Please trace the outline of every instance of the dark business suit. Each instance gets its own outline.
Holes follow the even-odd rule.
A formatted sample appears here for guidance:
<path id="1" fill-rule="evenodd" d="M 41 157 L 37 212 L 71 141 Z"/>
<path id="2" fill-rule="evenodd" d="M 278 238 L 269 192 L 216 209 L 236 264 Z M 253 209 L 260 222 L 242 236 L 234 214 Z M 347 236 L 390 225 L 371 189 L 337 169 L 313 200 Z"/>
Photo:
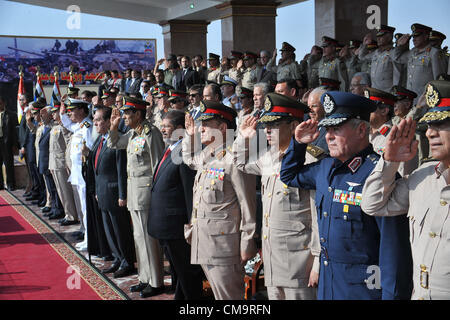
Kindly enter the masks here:
<path id="1" fill-rule="evenodd" d="M 38 167 L 39 173 L 44 177 L 48 193 L 50 194 L 51 200 L 51 214 L 55 216 L 64 216 L 64 210 L 61 202 L 58 195 L 55 183 L 51 174 L 48 168 L 49 164 L 49 149 L 50 135 L 51 129 L 49 126 L 45 126 L 40 138 L 39 143 L 39 152 Z"/>
<path id="2" fill-rule="evenodd" d="M 130 84 L 129 91 L 127 91 L 131 94 L 135 94 L 139 92 L 140 90 L 141 81 L 142 83 L 143 79 L 141 78 L 137 79 L 136 79 Z"/>
<path id="3" fill-rule="evenodd" d="M 39 171 L 37 167 L 36 156 L 35 142 L 36 134 L 33 134 L 32 132 L 25 123 L 26 128 L 22 147 L 23 146 L 25 150 L 28 163 L 27 163 L 32 181 L 32 197 L 39 200 L 41 202 L 45 197 L 45 185 L 41 184 L 43 179 L 40 179 Z M 33 119 L 33 125 L 38 126 L 37 122 Z M 24 115 L 20 124 L 24 121 L 26 122 Z"/>
<path id="4" fill-rule="evenodd" d="M 267 70 L 265 67 L 262 67 L 258 69 L 257 74 L 257 83 L 261 82 L 265 82 L 272 86 L 274 86 L 277 82 L 277 75 L 275 72 Z"/>
<path id="5" fill-rule="evenodd" d="M 200 77 L 197 71 L 194 70 L 190 67 L 185 71 L 182 69 L 177 72 L 175 76 L 174 84 L 175 86 L 175 90 L 187 91 L 187 90 L 195 84 L 199 84 L 200 82 Z"/>
<path id="6" fill-rule="evenodd" d="M 118 203 L 118 199 L 127 200 L 127 168 L 127 156 L 125 150 L 117 150 L 109 148 L 104 139 L 97 161 L 97 165 L 95 168 L 95 158 L 103 136 L 99 136 L 92 150 L 91 165 L 94 171 L 95 177 L 95 194 L 97 195 L 98 205 L 102 213 L 102 217 L 104 229 L 108 243 L 115 261 L 112 263 L 118 265 L 122 268 L 133 267 L 135 259 L 133 231 L 131 225 L 131 218 L 129 213 L 125 207 L 119 207 Z"/>
<path id="7" fill-rule="evenodd" d="M 17 122 L 17 118 L 15 114 L 8 112 L 6 109 L 3 113 L 1 126 L 2 130 L 2 135 L 0 138 L 0 169 L 3 163 L 5 164 L 7 179 L 7 183 L 8 187 L 15 187 L 14 160 L 13 147 L 18 147 L 18 141 L 16 131 Z M 0 188 L 3 188 L 4 186 L 3 174 L 0 171 Z"/>
<path id="8" fill-rule="evenodd" d="M 153 237 L 159 240 L 170 263 L 176 280 L 176 289 L 174 299 L 178 300 L 191 299 L 201 299 L 202 287 L 203 270 L 197 265 L 190 264 L 190 247 L 187 243 L 184 237 L 184 225 L 189 223 L 191 218 L 192 206 L 192 196 L 195 173 L 184 164 L 181 159 L 181 141 L 162 163 L 159 162 L 156 168 L 159 168 L 154 178 L 151 190 L 151 194 L 150 209 L 148 221 L 148 233 Z M 181 160 L 181 164 L 175 164 L 172 160 L 171 155 L 176 156 Z"/>

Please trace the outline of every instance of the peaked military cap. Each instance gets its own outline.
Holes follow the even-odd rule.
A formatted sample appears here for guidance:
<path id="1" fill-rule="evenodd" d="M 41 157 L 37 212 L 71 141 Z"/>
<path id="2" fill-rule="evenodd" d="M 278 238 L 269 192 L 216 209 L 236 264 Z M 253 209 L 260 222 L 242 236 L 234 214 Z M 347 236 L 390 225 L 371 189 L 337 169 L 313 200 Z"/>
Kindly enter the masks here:
<path id="1" fill-rule="evenodd" d="M 158 93 L 154 96 L 157 98 L 168 97 L 169 95 L 169 89 L 167 89 L 164 87 L 160 86 L 159 88 L 158 86 Z"/>
<path id="2" fill-rule="evenodd" d="M 280 51 L 294 51 L 297 49 L 290 44 L 286 42 L 283 42 L 282 45 L 282 49 L 281 47 Z"/>
<path id="3" fill-rule="evenodd" d="M 362 41 L 358 40 L 350 40 L 349 45 L 349 49 L 352 49 L 359 48 L 362 43 Z"/>
<path id="4" fill-rule="evenodd" d="M 446 39 L 447 38 L 446 35 L 438 31 L 434 30 L 433 29 L 430 33 L 430 40 L 442 40 L 442 41 Z"/>
<path id="5" fill-rule="evenodd" d="M 432 28 L 429 27 L 421 24 L 416 23 L 411 26 L 412 34 L 413 37 L 418 36 L 425 33 L 429 35 L 431 33 L 432 29 Z"/>
<path id="6" fill-rule="evenodd" d="M 253 96 L 253 90 L 250 89 L 245 87 L 241 87 L 240 90 L 239 98 L 252 98 Z"/>
<path id="7" fill-rule="evenodd" d="M 219 60 L 220 58 L 220 56 L 216 54 L 212 53 L 209 53 L 209 57 L 208 60 L 215 60 L 213 59 Z"/>
<path id="8" fill-rule="evenodd" d="M 149 103 L 148 102 L 137 98 L 126 96 L 124 96 L 123 99 L 123 106 L 119 109 L 124 111 L 127 110 L 146 110 L 147 105 L 149 105 Z"/>
<path id="9" fill-rule="evenodd" d="M 390 93 L 378 89 L 372 88 L 365 88 L 364 93 L 365 97 L 375 102 L 375 104 L 382 104 L 386 105 L 391 106 L 393 107 L 396 101 L 396 97 Z"/>
<path id="10" fill-rule="evenodd" d="M 320 76 L 319 81 L 320 86 L 326 87 L 332 90 L 339 90 L 341 82 L 337 80 L 326 78 L 321 77 Z"/>
<path id="11" fill-rule="evenodd" d="M 367 49 L 369 50 L 373 50 L 378 48 L 378 46 L 377 41 L 373 41 L 367 45 Z"/>
<path id="12" fill-rule="evenodd" d="M 427 104 L 430 108 L 426 114 L 418 121 L 421 123 L 425 123 L 429 124 L 434 123 L 441 123 L 450 120 L 450 81 L 442 80 L 436 80 L 428 83 L 426 87 L 425 94 Z"/>
<path id="13" fill-rule="evenodd" d="M 264 112 L 258 120 L 258 122 L 264 123 L 273 122 L 280 120 L 284 118 L 294 118 L 302 121 L 304 114 L 310 111 L 308 107 L 304 104 L 290 97 L 283 95 L 275 93 L 268 93 L 266 96 L 264 106 Z"/>
<path id="14" fill-rule="evenodd" d="M 246 51 L 243 56 L 243 60 L 254 59 L 256 60 L 258 57 L 258 55 L 256 53 L 248 51 Z"/>
<path id="15" fill-rule="evenodd" d="M 236 82 L 238 81 L 236 81 L 230 77 L 225 75 L 224 78 L 220 84 L 220 86 L 225 85 L 230 85 L 236 87 L 238 83 Z"/>
<path id="16" fill-rule="evenodd" d="M 111 97 L 111 96 L 115 96 L 117 93 L 115 91 L 109 90 L 104 90 L 103 92 L 103 96 L 102 94 L 101 99 L 105 99 Z"/>
<path id="17" fill-rule="evenodd" d="M 321 46 L 324 47 L 326 47 L 332 45 L 336 46 L 338 45 L 338 41 L 332 38 L 325 36 L 322 37 L 322 42 Z"/>
<path id="18" fill-rule="evenodd" d="M 394 34 L 392 33 L 394 33 L 396 29 L 395 27 L 391 27 L 386 25 L 381 25 L 379 26 L 381 27 L 377 28 L 377 32 L 376 36 L 378 37 L 383 36 L 388 33 Z"/>
<path id="19" fill-rule="evenodd" d="M 406 99 L 414 100 L 417 96 L 417 94 L 416 93 L 405 88 L 401 86 L 394 86 L 391 90 L 391 92 L 395 97 L 397 101 L 403 100 Z"/>
<path id="20" fill-rule="evenodd" d="M 65 109 L 70 110 L 77 108 L 84 107 L 88 107 L 89 103 L 85 101 L 77 99 L 68 98 L 67 108 Z"/>
<path id="21" fill-rule="evenodd" d="M 78 93 L 80 89 L 75 87 L 68 87 L 67 92 L 68 95 L 73 94 L 78 94 Z"/>
<path id="22" fill-rule="evenodd" d="M 170 90 L 169 92 L 170 96 L 168 100 L 172 102 L 173 101 L 181 100 L 185 100 L 187 96 L 187 93 L 183 91 L 179 90 Z"/>
<path id="23" fill-rule="evenodd" d="M 236 111 L 234 109 L 230 108 L 219 102 L 207 100 L 200 101 L 200 115 L 197 119 L 197 121 L 206 121 L 212 119 L 217 119 L 226 120 L 230 122 L 230 124 L 234 122 L 237 115 Z"/>
<path id="24" fill-rule="evenodd" d="M 61 104 L 60 102 L 56 100 L 57 101 L 54 101 L 52 108 L 49 110 L 52 112 L 58 111 L 60 110 Z"/>
<path id="25" fill-rule="evenodd" d="M 227 57 L 231 60 L 232 59 L 236 59 L 238 60 L 242 58 L 243 54 L 242 52 L 236 51 L 231 51 L 231 53 L 229 57 Z"/>
<path id="26" fill-rule="evenodd" d="M 39 111 L 47 105 L 45 98 L 41 97 L 35 101 L 31 103 L 31 108 L 32 112 L 37 112 Z"/>
<path id="27" fill-rule="evenodd" d="M 351 119 L 358 119 L 368 121 L 370 120 L 370 113 L 374 112 L 377 108 L 376 104 L 372 100 L 351 93 L 336 91 L 331 91 L 323 94 L 321 98 L 321 102 L 324 108 L 326 114 L 325 118 L 320 121 L 319 126 L 326 127 L 340 125 Z"/>

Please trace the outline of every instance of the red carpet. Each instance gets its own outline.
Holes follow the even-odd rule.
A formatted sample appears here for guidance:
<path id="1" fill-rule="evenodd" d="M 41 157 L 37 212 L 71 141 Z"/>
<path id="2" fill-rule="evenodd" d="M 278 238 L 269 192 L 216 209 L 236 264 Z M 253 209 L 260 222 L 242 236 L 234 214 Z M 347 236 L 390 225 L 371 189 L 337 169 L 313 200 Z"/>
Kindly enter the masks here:
<path id="1" fill-rule="evenodd" d="M 28 209 L 6 191 L 0 191 L 0 300 L 122 300 L 127 298 L 108 282 L 79 255 L 70 245 L 65 242 L 48 226 L 38 218 Z"/>

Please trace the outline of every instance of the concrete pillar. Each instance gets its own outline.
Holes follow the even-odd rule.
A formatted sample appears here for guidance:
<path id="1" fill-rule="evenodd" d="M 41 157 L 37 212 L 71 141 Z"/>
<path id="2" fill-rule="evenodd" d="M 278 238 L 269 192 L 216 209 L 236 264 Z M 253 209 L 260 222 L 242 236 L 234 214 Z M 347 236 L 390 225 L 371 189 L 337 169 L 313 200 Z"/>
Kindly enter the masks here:
<path id="1" fill-rule="evenodd" d="M 200 54 L 204 57 L 206 57 L 207 49 L 207 27 L 210 22 L 199 20 L 170 20 L 160 24 L 163 30 L 164 46 L 164 53 L 166 57 L 170 54 L 181 54 L 190 56 L 192 58 L 195 54 Z"/>
<path id="2" fill-rule="evenodd" d="M 222 41 L 222 56 L 228 56 L 231 50 L 244 51 L 251 51 L 257 53 L 261 50 L 265 49 L 271 52 L 275 49 L 276 41 L 276 24 L 275 24 L 277 3 L 272 0 L 265 1 L 262 0 L 258 1 L 231 1 L 215 7 L 222 10 L 221 15 Z"/>
<path id="3" fill-rule="evenodd" d="M 343 44 L 347 44 L 349 40 L 358 39 L 362 40 L 365 34 L 371 31 L 367 25 L 369 19 L 369 24 L 374 21 L 371 18 L 373 12 L 367 13 L 368 8 L 374 5 L 379 8 L 380 24 L 387 24 L 388 16 L 388 0 L 360 0 L 356 1 L 352 0 L 315 0 L 315 36 L 316 44 L 320 45 L 322 36 L 328 36 L 337 40 Z"/>

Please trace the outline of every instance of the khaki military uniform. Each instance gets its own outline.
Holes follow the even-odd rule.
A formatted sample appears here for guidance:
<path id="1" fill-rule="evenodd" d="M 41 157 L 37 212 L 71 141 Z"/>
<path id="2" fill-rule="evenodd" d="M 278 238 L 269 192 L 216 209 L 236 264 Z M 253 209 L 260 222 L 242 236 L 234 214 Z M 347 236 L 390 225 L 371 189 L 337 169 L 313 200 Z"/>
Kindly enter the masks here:
<path id="1" fill-rule="evenodd" d="M 221 76 L 222 70 L 219 66 L 218 68 L 208 68 L 207 71 L 207 80 L 210 81 L 217 82 L 215 83 L 220 84 L 222 79 L 222 74 Z"/>
<path id="2" fill-rule="evenodd" d="M 301 78 L 300 66 L 294 61 L 290 63 L 284 62 L 278 65 L 279 66 L 275 65 L 275 59 L 272 57 L 267 64 L 267 70 L 274 72 L 277 74 L 277 81 L 279 81 L 285 79 L 292 79 L 296 80 Z"/>
<path id="3" fill-rule="evenodd" d="M 223 76 L 227 75 L 228 76 L 237 82 L 239 87 L 241 85 L 242 77 L 242 73 L 240 69 L 236 68 L 232 68 L 222 73 L 222 77 Z"/>
<path id="4" fill-rule="evenodd" d="M 256 246 L 253 239 L 256 225 L 255 219 L 256 205 L 256 177 L 241 172 L 233 164 L 233 156 L 229 149 L 225 149 L 225 144 L 215 148 L 208 146 L 196 154 L 192 145 L 191 136 L 187 136 L 182 140 L 183 160 L 188 166 L 197 172 L 194 182 L 193 207 L 190 236 L 186 234 L 186 238 L 191 244 L 191 263 L 201 265 L 210 284 L 216 300 L 230 299 L 242 300 L 244 295 L 244 268 L 241 262 L 241 251 L 252 257 L 256 254 Z"/>
<path id="5" fill-rule="evenodd" d="M 310 55 L 307 60 L 307 66 L 308 86 L 310 88 L 315 88 L 319 86 L 320 85 L 319 78 L 319 65 L 321 60 L 321 56 L 317 56 Z"/>
<path id="6" fill-rule="evenodd" d="M 336 57 L 331 60 L 329 60 L 323 56 L 319 62 L 319 67 L 318 72 L 319 78 L 326 78 L 336 80 L 341 82 L 340 91 L 347 91 L 349 86 L 349 82 L 346 68 L 345 63 Z"/>
<path id="7" fill-rule="evenodd" d="M 161 111 L 158 107 L 154 107 L 152 116 L 150 121 L 152 125 L 156 127 L 160 132 L 161 130 L 162 118 L 165 112 L 166 111 Z"/>
<path id="8" fill-rule="evenodd" d="M 400 163 L 386 162 L 381 158 L 374 170 L 366 181 L 363 191 L 361 207 L 366 214 L 381 216 L 393 216 L 407 214 L 410 221 L 410 239 L 413 261 L 413 282 L 414 286 L 412 299 L 431 299 L 436 300 L 441 299 L 450 300 L 450 218 L 449 214 L 450 194 L 448 186 L 450 170 L 441 163 L 435 162 L 426 163 L 407 177 L 398 180 L 394 179 Z"/>
<path id="9" fill-rule="evenodd" d="M 319 273 L 319 260 L 320 248 L 317 223 L 316 217 L 312 218 L 310 208 L 309 191 L 301 189 L 288 187 L 280 181 L 279 175 L 283 153 L 268 151 L 264 153 L 255 161 L 245 161 L 249 156 L 249 151 L 245 144 L 245 140 L 240 134 L 232 146 L 236 156 L 234 160 L 238 169 L 248 174 L 261 175 L 261 189 L 263 209 L 262 240 L 262 255 L 264 263 L 264 276 L 265 284 L 268 289 L 269 299 L 278 299 L 283 297 L 287 299 L 316 299 L 316 289 L 308 287 L 310 273 L 314 263 L 316 272 Z"/>
<path id="10" fill-rule="evenodd" d="M 241 80 L 242 87 L 248 88 L 249 89 L 253 89 L 254 85 L 257 81 L 257 75 L 259 67 L 256 65 L 253 66 L 248 68 L 246 68 L 242 73 L 242 82 Z"/>
<path id="11" fill-rule="evenodd" d="M 66 165 L 66 153 L 67 141 L 72 133 L 59 124 L 57 124 L 52 127 L 50 134 L 49 147 L 49 169 L 53 177 L 56 186 L 57 192 L 63 206 L 65 214 L 65 219 L 69 221 L 77 221 L 78 217 L 72 186 L 68 181 L 69 175 Z"/>
<path id="12" fill-rule="evenodd" d="M 378 89 L 389 93 L 391 89 L 394 85 L 401 85 L 401 64 L 395 61 L 394 56 L 394 49 L 392 48 L 385 50 L 378 49 L 371 52 L 363 45 L 361 45 L 358 58 L 362 61 L 370 61 L 370 72 L 372 84 L 372 88 Z"/>
<path id="13" fill-rule="evenodd" d="M 358 57 L 353 55 L 353 56 L 346 60 L 345 63 L 347 71 L 348 80 L 351 82 L 351 80 L 356 73 L 361 72 L 361 66 L 362 64 Z"/>
<path id="14" fill-rule="evenodd" d="M 121 134 L 117 131 L 110 131 L 107 141 L 108 147 L 116 149 L 126 149 L 127 153 L 127 207 L 131 214 L 138 267 L 138 273 L 139 281 L 143 283 L 148 283 L 153 287 L 159 287 L 163 285 L 163 253 L 158 241 L 150 236 L 147 232 L 147 227 L 148 213 L 150 206 L 150 194 L 154 171 L 164 149 L 164 143 L 160 131 L 146 120 L 141 123 L 142 128 L 142 132 L 138 133 L 136 130 L 132 129 L 125 134 Z"/>
<path id="15" fill-rule="evenodd" d="M 440 74 L 447 72 L 447 60 L 442 50 L 435 48 L 430 45 L 421 50 L 414 48 L 408 51 L 406 46 L 399 46 L 394 49 L 393 59 L 399 63 L 407 65 L 407 69 L 406 88 L 416 93 L 420 97 L 425 90 L 425 86 L 429 81 L 436 80 Z M 419 100 L 417 97 L 415 101 Z"/>

